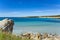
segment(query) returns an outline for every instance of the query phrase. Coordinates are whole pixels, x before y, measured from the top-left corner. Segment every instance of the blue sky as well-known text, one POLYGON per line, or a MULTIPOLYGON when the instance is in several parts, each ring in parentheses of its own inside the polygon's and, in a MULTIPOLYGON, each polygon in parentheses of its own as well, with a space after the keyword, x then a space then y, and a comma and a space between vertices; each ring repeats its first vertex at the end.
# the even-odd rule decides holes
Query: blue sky
POLYGON ((60 15, 60 0, 0 0, 0 17, 15 17, 28 16, 39 16, 52 15, 60 15))

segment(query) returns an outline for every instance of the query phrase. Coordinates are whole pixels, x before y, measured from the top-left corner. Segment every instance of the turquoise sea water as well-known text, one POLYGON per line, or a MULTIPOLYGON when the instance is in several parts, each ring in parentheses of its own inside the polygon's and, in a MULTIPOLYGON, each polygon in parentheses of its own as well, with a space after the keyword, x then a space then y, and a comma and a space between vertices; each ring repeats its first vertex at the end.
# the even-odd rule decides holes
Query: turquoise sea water
MULTIPOLYGON (((43 33, 47 32, 48 33, 53 33, 51 34, 55 33, 60 34, 60 19, 56 19, 48 18, 23 18, 13 17, 9 17, 7 18, 13 19, 15 23, 13 31, 13 33, 18 34, 25 32, 32 32, 34 33, 38 32, 43 33)), ((5 19, 1 17, 0 20, 5 19)))
POLYGON ((32 22, 15 22, 14 31, 16 33, 29 32, 35 32, 46 33, 44 32, 51 33, 55 33, 60 34, 60 23, 48 22, 43 22, 36 21, 32 22))

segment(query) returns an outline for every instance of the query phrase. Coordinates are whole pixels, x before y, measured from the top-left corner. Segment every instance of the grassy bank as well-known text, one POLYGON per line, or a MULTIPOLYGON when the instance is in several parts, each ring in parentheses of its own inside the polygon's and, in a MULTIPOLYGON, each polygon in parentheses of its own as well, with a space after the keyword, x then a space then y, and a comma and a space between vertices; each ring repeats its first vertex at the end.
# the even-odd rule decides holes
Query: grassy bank
POLYGON ((0 32, 0 40, 30 40, 26 38, 24 38, 22 39, 21 37, 14 35, 8 33, 4 33, 0 32))

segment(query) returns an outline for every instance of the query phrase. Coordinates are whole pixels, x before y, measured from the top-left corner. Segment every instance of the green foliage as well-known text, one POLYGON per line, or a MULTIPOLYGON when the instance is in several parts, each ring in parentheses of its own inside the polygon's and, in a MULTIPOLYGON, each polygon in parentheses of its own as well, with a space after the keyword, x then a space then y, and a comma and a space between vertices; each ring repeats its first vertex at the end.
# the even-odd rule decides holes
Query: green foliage
POLYGON ((26 38, 22 39, 21 37, 14 35, 8 33, 4 33, 0 32, 0 40, 31 40, 26 38))

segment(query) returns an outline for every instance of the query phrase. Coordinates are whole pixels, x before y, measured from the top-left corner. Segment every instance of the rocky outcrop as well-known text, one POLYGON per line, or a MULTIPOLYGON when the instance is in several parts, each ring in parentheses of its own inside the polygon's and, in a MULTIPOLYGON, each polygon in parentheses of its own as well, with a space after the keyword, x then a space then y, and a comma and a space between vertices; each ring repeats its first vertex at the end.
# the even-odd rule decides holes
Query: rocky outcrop
POLYGON ((7 19, 2 19, 4 20, 0 21, 0 29, 2 29, 2 32, 7 32, 12 33, 14 24, 14 21, 10 19, 6 18, 7 19))
POLYGON ((21 39, 26 38, 34 40, 60 40, 60 36, 55 35, 53 36, 52 34, 44 33, 45 34, 37 33, 36 34, 30 33, 25 33, 21 35, 22 36, 19 36, 23 38, 21 39))

